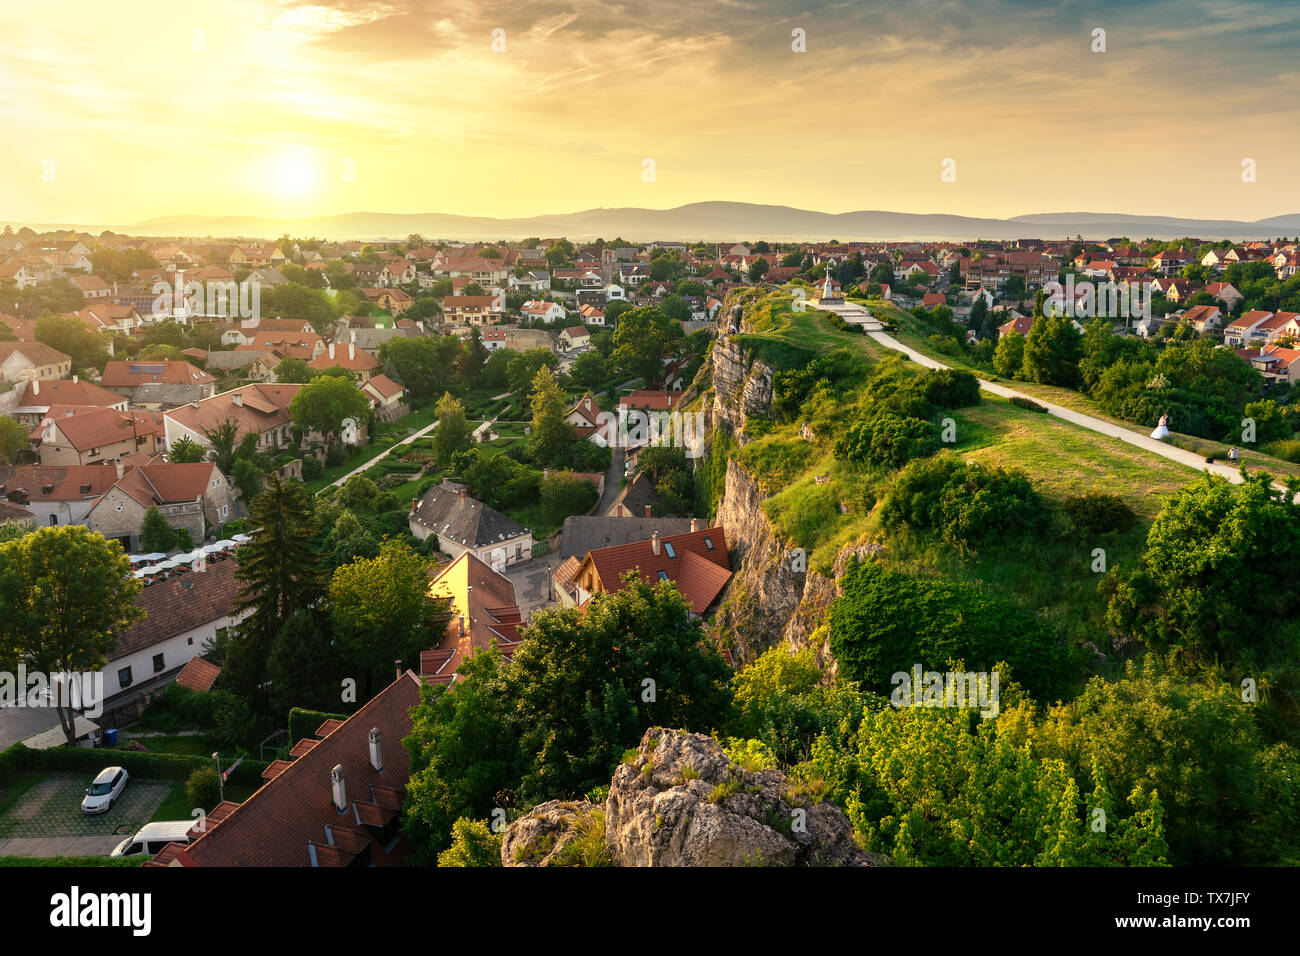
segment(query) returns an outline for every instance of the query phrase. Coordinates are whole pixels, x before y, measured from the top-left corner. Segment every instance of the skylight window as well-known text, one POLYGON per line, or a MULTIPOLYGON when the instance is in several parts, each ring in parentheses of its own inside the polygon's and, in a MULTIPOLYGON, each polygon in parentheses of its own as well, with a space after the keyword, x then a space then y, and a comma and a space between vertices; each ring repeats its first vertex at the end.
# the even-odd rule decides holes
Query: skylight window
POLYGON ((711 537, 705 537, 703 540, 707 550, 714 550, 714 544, 711 537))
POLYGON ((675 558, 676 556, 675 551, 673 545, 669 542, 664 541, 664 548, 666 553, 669 558, 675 558))
POLYGON ((666 571, 660 570, 658 573, 659 580, 667 582, 668 578, 666 571))

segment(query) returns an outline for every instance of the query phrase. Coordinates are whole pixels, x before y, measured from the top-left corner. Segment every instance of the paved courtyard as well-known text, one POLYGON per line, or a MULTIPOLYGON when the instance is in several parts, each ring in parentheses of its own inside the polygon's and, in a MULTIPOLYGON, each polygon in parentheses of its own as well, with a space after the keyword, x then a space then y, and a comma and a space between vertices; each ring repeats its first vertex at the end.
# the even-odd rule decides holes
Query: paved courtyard
POLYGON ((526 620, 532 611, 545 608, 548 604, 550 569, 559 565, 561 561, 558 555, 544 555, 544 556, 526 561, 507 567, 503 573, 514 585, 518 605, 522 615, 526 620))
POLYGON ((159 781, 130 781, 112 809, 101 815, 89 816, 81 812, 80 803, 91 776, 58 773, 46 776, 21 795, 17 802, 0 816, 0 856, 100 855, 109 853, 123 838, 134 834, 155 814, 173 785, 159 781))

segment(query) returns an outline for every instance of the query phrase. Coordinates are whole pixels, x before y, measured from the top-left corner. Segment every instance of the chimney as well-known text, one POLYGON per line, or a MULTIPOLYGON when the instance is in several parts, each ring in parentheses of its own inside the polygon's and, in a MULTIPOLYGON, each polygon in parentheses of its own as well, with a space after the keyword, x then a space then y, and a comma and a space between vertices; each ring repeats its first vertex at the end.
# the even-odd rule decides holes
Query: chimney
POLYGON ((233 404, 237 407, 242 407, 243 405, 242 394, 236 391, 232 393, 232 400, 233 404))
POLYGON ((334 343, 330 343, 328 350, 328 356, 332 361, 335 357, 335 348, 334 343))
POLYGON ((344 775, 344 769, 340 763, 331 770, 330 776, 333 804, 339 812, 345 811, 347 806, 344 775))
POLYGON ((115 467, 116 479, 121 480, 124 476, 124 466, 121 458, 118 458, 115 463, 115 467))
POLYGON ((31 385, 32 383, 32 395, 39 395, 40 388, 40 384, 39 379, 33 379, 31 385))
MULTIPOLYGON (((394 662, 396 673, 396 678, 400 679, 403 673, 402 662, 400 659, 395 659, 394 662)), ((377 734, 377 730, 372 730, 372 734, 377 734)))
POLYGON ((645 518, 651 518, 651 505, 647 504, 644 507, 644 514, 645 518))
POLYGON ((467 500, 468 495, 467 488, 463 487, 459 490, 460 501, 464 504, 467 500))
POLYGON ((660 554, 661 550, 658 531, 652 533, 651 539, 651 543, 653 554, 657 556, 660 554))
POLYGON ((74 374, 72 377, 72 381, 73 385, 78 384, 79 379, 78 375, 74 374))
POLYGON ((349 342, 348 349, 348 360, 355 360, 355 345, 349 342))
POLYGON ((411 513, 414 513, 418 509, 419 501, 419 497, 413 497, 411 500, 411 513))
POLYGON ((370 764, 376 772, 382 772, 383 768, 380 735, 378 728, 372 728, 369 733, 368 737, 369 741, 369 754, 370 764))
POLYGON ((690 524, 690 532, 694 533, 701 529, 699 529, 699 519, 692 517, 690 524))

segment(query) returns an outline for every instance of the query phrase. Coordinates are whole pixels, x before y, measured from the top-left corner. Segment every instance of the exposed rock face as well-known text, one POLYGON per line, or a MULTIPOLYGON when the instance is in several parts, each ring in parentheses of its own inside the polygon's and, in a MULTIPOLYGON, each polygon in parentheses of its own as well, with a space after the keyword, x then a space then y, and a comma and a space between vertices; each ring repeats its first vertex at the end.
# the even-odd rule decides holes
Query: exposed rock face
POLYGON ((741 444, 746 443, 743 428, 746 418, 753 415, 764 417, 769 414, 773 397, 773 369, 761 361, 747 363, 741 348, 732 337, 724 337, 715 342, 710 354, 711 382, 714 388, 714 399, 711 411, 712 424, 726 423, 737 436, 741 444))
POLYGON ((539 805, 527 814, 513 822, 503 833, 501 856, 503 866, 553 866, 565 850, 579 836, 577 825, 580 818, 599 808, 587 801, 565 801, 553 800, 539 805))
POLYGON ((857 847, 847 820, 837 807, 789 793, 784 774, 772 769, 753 774, 732 763, 715 740, 707 736, 651 727, 643 736, 634 763, 621 765, 615 772, 606 806, 606 841, 618 866, 869 866, 881 861, 857 847))

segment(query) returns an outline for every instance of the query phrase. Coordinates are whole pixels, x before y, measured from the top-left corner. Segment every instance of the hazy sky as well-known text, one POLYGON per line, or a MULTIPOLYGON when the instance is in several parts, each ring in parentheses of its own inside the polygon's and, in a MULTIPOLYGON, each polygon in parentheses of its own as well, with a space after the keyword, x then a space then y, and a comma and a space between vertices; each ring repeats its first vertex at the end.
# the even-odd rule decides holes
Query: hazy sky
POLYGON ((876 209, 999 217, 1076 210, 1251 219, 1300 211, 1300 3, 1176 0, 1145 4, 997 1, 791 4, 764 0, 482 0, 401 2, 252 0, 49 0, 0 6, 0 110, 6 145, 0 153, 0 220, 116 225, 178 213, 287 217, 368 211, 524 216, 606 206, 666 207, 712 199, 775 203, 835 212, 876 209), (1092 53, 1094 27, 1105 29, 1106 53, 1092 53), (794 29, 806 31, 806 53, 792 52, 794 29), (1245 158, 1256 162, 1256 182, 1241 181, 1245 158), (955 183, 940 179, 944 159, 955 161, 955 183), (504 51, 493 52, 493 30, 504 30, 504 51), (645 159, 654 160, 654 182, 643 181, 645 159))

